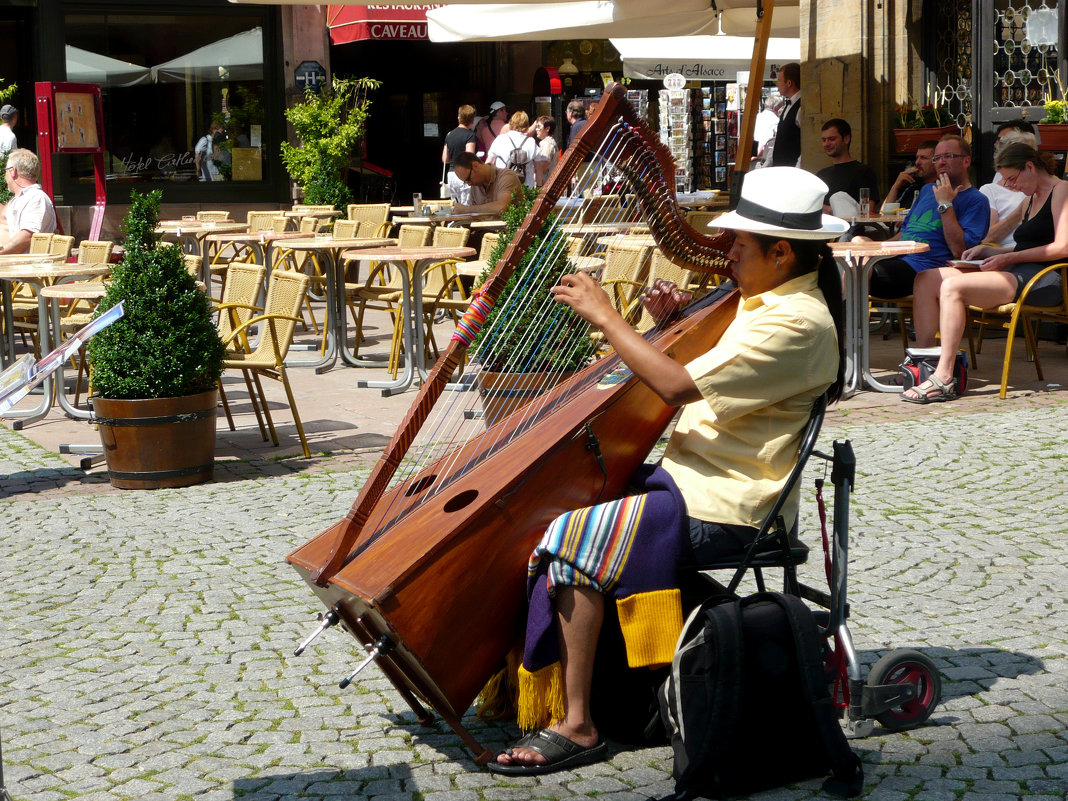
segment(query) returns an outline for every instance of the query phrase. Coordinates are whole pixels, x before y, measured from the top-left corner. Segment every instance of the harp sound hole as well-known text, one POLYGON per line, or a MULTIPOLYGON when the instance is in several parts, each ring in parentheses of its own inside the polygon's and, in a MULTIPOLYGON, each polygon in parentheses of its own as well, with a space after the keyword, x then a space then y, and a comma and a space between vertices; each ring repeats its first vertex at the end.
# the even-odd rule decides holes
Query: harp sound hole
POLYGON ((462 492, 450 499, 444 506, 444 511, 448 513, 457 511, 465 507, 476 499, 479 491, 471 489, 462 492))
POLYGON ((406 496, 414 496, 426 490, 429 486, 433 484, 437 477, 436 475, 429 475, 421 478, 410 486, 405 493, 406 496))

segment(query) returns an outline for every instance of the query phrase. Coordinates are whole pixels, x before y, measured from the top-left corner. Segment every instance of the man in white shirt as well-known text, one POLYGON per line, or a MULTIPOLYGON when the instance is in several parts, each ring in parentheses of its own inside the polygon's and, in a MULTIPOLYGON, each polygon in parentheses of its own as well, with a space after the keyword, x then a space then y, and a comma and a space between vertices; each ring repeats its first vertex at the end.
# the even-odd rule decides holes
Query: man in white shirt
POLYGON ((17 109, 9 104, 5 104, 0 109, 0 159, 11 151, 17 148, 17 139, 13 129, 17 125, 19 115, 17 109))
POLYGON ((7 155, 5 178, 8 188, 15 196, 7 203, 6 214, 9 236, 0 249, 0 254, 15 254, 28 252, 33 233, 52 233, 56 227, 56 216, 51 200, 39 184, 40 174, 40 162, 34 153, 25 149, 15 149, 7 155))

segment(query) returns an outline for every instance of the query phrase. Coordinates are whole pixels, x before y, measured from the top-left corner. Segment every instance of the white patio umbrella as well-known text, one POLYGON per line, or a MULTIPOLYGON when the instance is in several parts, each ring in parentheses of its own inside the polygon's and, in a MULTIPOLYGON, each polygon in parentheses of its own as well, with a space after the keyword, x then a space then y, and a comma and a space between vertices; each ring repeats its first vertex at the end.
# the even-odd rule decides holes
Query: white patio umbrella
POLYGON ((65 53, 67 81, 85 83, 97 83, 103 86, 130 86, 150 81, 150 72, 149 68, 106 56, 66 44, 65 53))
POLYGON ((184 81, 194 78, 200 81, 259 80, 263 78, 263 48, 261 27, 251 29, 206 45, 186 54, 151 68, 153 80, 157 82, 184 81))

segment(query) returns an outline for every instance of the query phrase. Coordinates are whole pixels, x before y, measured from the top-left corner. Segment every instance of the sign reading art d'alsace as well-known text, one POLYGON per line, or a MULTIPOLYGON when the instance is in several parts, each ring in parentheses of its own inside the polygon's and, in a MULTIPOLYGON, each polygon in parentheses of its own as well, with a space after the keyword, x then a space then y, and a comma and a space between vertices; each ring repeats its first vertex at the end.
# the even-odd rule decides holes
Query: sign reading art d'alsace
POLYGON ((408 6, 384 5, 350 6, 329 6, 328 23, 333 44, 369 39, 380 40, 395 40, 428 39, 426 16, 427 11, 440 7, 440 3, 408 6))

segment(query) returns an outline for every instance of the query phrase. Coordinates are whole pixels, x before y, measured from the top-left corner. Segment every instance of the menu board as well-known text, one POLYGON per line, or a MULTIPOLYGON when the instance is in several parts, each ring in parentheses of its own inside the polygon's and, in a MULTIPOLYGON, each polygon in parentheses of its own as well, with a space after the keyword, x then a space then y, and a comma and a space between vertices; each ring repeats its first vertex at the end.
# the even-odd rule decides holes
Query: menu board
POLYGON ((71 148, 100 148, 95 109, 95 98, 93 93, 65 92, 56 91, 55 96, 56 120, 56 151, 71 148))

